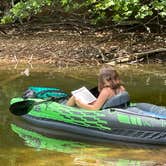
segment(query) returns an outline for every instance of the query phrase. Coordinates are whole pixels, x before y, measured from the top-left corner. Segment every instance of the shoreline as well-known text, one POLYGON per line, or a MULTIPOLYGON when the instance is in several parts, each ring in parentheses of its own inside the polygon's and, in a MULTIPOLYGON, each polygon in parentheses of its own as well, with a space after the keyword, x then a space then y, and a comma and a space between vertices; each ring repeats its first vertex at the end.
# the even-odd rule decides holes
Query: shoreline
POLYGON ((135 64, 148 63, 161 64, 166 62, 166 34, 148 34, 144 32, 120 33, 115 32, 111 31, 95 32, 84 32, 80 33, 76 31, 68 30, 61 30, 53 29, 49 28, 48 30, 44 29, 40 31, 31 30, 21 31, 17 29, 9 29, 6 34, 0 35, 0 63, 8 64, 12 63, 16 65, 16 64, 20 63, 35 64, 53 64, 56 66, 62 66, 60 67, 71 66, 89 65, 96 66, 101 65, 107 63, 112 65, 121 64, 135 64))

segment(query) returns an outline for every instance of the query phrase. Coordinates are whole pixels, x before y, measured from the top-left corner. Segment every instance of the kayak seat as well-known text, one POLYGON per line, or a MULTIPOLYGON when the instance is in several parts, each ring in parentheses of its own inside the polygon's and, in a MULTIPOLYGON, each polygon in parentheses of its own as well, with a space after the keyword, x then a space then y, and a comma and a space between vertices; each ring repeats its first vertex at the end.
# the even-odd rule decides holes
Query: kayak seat
POLYGON ((107 100, 104 104, 102 108, 102 109, 113 108, 127 108, 129 106, 130 102, 130 97, 127 91, 125 91, 120 93, 119 93, 116 95, 107 100))

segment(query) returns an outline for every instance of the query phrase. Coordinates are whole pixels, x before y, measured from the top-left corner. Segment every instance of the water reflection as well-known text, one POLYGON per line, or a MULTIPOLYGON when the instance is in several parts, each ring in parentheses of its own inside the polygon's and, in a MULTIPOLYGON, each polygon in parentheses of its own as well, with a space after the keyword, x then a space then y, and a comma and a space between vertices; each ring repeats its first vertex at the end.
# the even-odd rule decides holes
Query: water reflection
MULTIPOLYGON (((11 129, 21 137, 24 141, 26 145, 34 148, 37 150, 45 149, 53 151, 66 153, 71 154, 74 164, 79 165, 92 165, 96 166, 101 165, 113 165, 134 166, 141 165, 148 166, 156 164, 154 163, 156 162, 143 160, 143 161, 139 160, 125 159, 119 159, 114 156, 116 156, 114 151, 116 150, 116 153, 123 153, 119 151, 121 150, 119 149, 114 149, 112 146, 108 147, 93 145, 86 144, 78 142, 69 141, 56 139, 47 137, 39 133, 35 132, 34 131, 25 129, 17 125, 13 124, 11 124, 11 129)), ((132 153, 139 153, 139 148, 138 151, 136 151, 132 150, 132 153)), ((142 149, 140 153, 144 153, 142 149)))

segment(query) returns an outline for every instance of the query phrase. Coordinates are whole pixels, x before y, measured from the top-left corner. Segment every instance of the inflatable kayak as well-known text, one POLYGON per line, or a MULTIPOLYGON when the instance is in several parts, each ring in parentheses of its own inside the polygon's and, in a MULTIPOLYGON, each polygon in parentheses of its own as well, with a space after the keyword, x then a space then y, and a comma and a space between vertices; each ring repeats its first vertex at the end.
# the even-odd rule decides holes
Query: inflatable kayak
MULTIPOLYGON (((10 111, 14 114, 18 115, 27 122, 39 130, 44 133, 48 133, 48 132, 52 135, 58 136, 65 135, 66 139, 89 141, 110 142, 118 141, 146 144, 166 144, 166 108, 146 103, 139 103, 131 104, 126 108, 105 108, 107 109, 93 111, 72 107, 67 106, 59 101, 55 101, 55 98, 44 99, 34 98, 22 98, 13 98, 11 101, 10 111)), ((64 92, 59 92, 58 90, 54 93, 58 92, 58 98, 65 97, 64 92)))

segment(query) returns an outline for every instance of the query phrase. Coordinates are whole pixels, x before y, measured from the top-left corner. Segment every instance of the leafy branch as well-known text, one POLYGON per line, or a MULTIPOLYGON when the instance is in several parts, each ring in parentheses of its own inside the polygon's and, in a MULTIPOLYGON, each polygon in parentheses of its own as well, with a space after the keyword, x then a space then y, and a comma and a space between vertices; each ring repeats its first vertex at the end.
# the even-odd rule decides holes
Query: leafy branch
POLYGON ((84 11, 88 16, 91 20, 92 25, 93 24, 97 24, 100 22, 107 22, 109 19, 113 22, 119 23, 123 21, 129 20, 133 20, 150 22, 146 20, 153 20, 154 16, 163 21, 166 17, 166 1, 164 0, 145 0, 147 1, 139 0, 83 0, 85 1, 81 0, 80 1, 76 0, 59 0, 61 1, 55 0, 31 0, 23 1, 21 0, 17 3, 5 14, 1 20, 1 23, 5 24, 18 21, 22 22, 22 20, 31 18, 33 16, 43 11, 44 8, 47 7, 52 8, 50 9, 55 10, 59 7, 63 8, 65 13, 66 12, 84 11))

